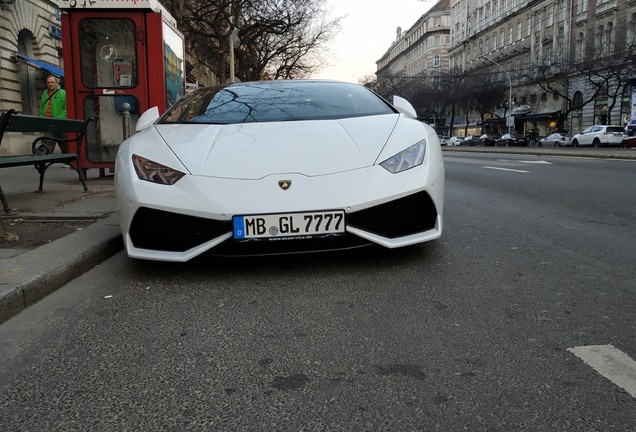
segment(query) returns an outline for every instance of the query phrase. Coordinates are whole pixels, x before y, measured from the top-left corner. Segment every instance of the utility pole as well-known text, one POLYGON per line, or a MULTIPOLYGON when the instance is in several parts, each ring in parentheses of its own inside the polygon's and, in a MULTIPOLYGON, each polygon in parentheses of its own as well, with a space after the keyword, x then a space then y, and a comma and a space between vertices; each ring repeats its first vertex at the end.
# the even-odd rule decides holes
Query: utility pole
POLYGON ((497 62, 488 57, 482 54, 481 57, 491 62, 499 67, 505 74, 509 82, 509 97, 508 110, 507 114, 506 123, 508 127, 508 133, 512 132, 513 123, 512 110, 512 82, 509 74, 507 70, 497 62))

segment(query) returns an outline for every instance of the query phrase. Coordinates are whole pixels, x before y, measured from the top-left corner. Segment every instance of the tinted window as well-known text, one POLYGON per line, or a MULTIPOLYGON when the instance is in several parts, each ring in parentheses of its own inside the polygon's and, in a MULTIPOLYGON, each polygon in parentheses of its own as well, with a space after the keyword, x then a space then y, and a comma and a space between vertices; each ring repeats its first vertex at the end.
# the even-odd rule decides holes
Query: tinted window
POLYGON ((607 127, 607 132, 616 133, 623 133, 624 131, 625 130, 621 127, 607 127))
POLYGON ((224 124, 299 120, 332 119, 349 117, 391 114, 396 112, 382 99, 365 87, 360 85, 344 83, 295 81, 271 81, 261 82, 232 84, 225 86, 203 89, 193 92, 179 101, 164 114, 160 123, 197 123, 224 124))

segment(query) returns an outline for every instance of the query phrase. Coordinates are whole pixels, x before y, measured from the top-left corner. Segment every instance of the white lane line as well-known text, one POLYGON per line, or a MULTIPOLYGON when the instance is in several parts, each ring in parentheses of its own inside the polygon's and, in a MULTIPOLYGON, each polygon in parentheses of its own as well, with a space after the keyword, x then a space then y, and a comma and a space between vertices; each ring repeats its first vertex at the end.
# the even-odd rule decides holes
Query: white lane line
POLYGON ((583 346, 567 349, 581 359, 603 376, 611 381, 615 384, 628 392, 631 396, 636 398, 636 362, 626 354, 611 345, 598 345, 594 346, 583 346))
POLYGON ((505 168, 488 166, 482 166, 482 168, 489 169, 497 170, 514 172, 523 173, 529 173, 529 171, 522 170, 518 170, 505 168))
POLYGON ((499 159, 498 161, 505 162, 510 162, 528 164, 543 164, 552 165, 552 163, 547 161, 542 160, 532 161, 528 161, 520 160, 516 161, 512 160, 499 159))

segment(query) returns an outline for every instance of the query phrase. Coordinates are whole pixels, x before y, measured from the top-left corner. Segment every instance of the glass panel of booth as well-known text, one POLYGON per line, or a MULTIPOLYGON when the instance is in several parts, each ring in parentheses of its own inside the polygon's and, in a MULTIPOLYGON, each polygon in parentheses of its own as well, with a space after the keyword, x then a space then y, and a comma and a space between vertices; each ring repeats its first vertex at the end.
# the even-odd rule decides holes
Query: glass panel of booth
POLYGON ((176 33, 165 21, 162 25, 163 34, 165 74, 166 96, 166 109, 173 105, 178 99, 184 95, 185 89, 185 80, 184 53, 183 38, 176 33))
POLYGON ((86 136, 86 158, 93 163, 114 163, 118 147, 124 139, 122 115, 126 110, 130 115, 128 130, 134 131, 139 112, 140 105, 138 100, 134 95, 120 94, 122 90, 136 88, 138 81, 136 42, 136 26, 132 20, 121 18, 85 18, 80 21, 78 31, 81 65, 81 84, 88 89, 102 89, 84 98, 83 106, 86 117, 97 113, 97 119, 89 125, 86 136))
POLYGON ((86 151, 87 159, 94 163, 114 163, 119 145, 124 141, 126 133, 133 134, 139 115, 139 102, 134 95, 113 95, 92 95, 84 98, 84 111, 87 118, 96 112, 100 113, 97 119, 89 124, 86 135, 86 151), (126 114, 126 109, 130 114, 127 131, 123 131, 125 124, 122 120, 122 116, 126 114))
POLYGON ((137 63, 135 25, 133 21, 127 19, 113 18, 88 18, 81 21, 79 27, 79 34, 82 84, 88 88, 127 88, 135 87, 138 80, 136 67, 137 63))

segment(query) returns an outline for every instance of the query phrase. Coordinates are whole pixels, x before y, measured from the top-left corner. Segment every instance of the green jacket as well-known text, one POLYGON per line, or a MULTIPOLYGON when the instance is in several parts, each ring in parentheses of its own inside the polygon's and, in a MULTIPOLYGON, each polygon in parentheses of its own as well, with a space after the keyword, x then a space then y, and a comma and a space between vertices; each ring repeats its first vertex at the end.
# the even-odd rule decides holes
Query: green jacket
MULTIPOLYGON (((51 99, 51 117, 56 118, 67 118, 66 103, 66 95, 65 91, 58 86, 57 90, 53 95, 51 99)), ((45 116, 46 114, 48 102, 48 89, 43 94, 41 99, 40 106, 40 116, 45 116)))

